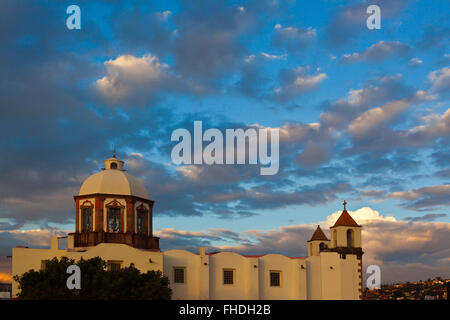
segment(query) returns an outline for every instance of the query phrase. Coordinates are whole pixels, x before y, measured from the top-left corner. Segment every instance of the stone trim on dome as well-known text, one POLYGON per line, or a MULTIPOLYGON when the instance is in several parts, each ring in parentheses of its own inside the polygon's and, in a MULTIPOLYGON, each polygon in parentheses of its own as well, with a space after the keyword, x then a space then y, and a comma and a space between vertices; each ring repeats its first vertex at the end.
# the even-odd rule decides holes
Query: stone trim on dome
POLYGON ((92 193, 94 194, 77 195, 73 196, 75 200, 78 199, 82 200, 82 199, 98 197, 109 198, 116 198, 125 199, 130 198, 136 201, 139 201, 150 204, 152 208, 153 206, 155 201, 150 199, 142 198, 137 196, 122 194, 116 194, 96 193, 92 193))

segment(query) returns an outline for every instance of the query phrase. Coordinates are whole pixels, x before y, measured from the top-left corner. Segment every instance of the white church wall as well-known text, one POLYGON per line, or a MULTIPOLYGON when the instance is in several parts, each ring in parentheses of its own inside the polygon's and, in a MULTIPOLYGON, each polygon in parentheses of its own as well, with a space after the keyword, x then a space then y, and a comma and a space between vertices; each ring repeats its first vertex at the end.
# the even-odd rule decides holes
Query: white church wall
POLYGON ((359 300, 359 283, 358 260, 356 255, 346 255, 346 259, 341 259, 341 277, 342 281, 341 292, 341 298, 347 300, 359 300))
POLYGON ((328 300, 332 300, 341 299, 341 265, 340 261, 339 254, 332 252, 322 252, 320 256, 321 262, 321 277, 322 295, 322 299, 328 300))
POLYGON ((163 253, 164 261, 164 273, 169 279, 170 286, 172 289, 172 299, 200 299, 200 282, 209 280, 209 272, 204 273, 201 264, 201 260, 200 256, 184 250, 168 250, 163 253), (185 272, 185 283, 174 283, 174 268, 180 268, 184 268, 185 272))
POLYGON ((306 277, 307 283, 307 299, 318 300, 322 299, 322 290, 321 267, 321 260, 320 256, 311 256, 306 259, 306 267, 307 273, 306 277))
POLYGON ((205 248, 201 246, 200 251, 200 267, 198 271, 199 275, 199 299, 204 300, 208 300, 211 298, 210 293, 210 260, 209 255, 205 255, 205 248))
POLYGON ((306 299, 306 274, 305 269, 301 269, 301 265, 305 263, 304 259, 294 259, 278 254, 269 254, 259 258, 259 287, 260 293, 259 298, 264 300, 267 299, 306 299), (279 271, 281 276, 280 286, 271 286, 270 281, 270 271, 279 271))
POLYGON ((222 252, 210 256, 210 299, 218 300, 258 299, 257 293, 258 279, 258 269, 253 267, 254 264, 258 264, 256 258, 248 258, 232 252, 222 252), (223 269, 230 269, 234 270, 234 284, 223 284, 223 269))

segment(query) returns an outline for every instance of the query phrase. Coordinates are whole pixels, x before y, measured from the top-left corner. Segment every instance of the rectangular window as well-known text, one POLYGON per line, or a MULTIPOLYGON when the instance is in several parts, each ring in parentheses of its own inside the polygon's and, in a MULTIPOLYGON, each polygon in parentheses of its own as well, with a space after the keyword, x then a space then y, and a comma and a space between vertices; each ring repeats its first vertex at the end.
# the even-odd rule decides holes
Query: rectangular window
POLYGON ((185 268, 183 267, 175 267, 174 270, 174 283, 185 283, 185 268))
POLYGON ((83 208, 82 212, 83 216, 83 231, 85 232, 92 231, 92 208, 83 208))
POLYGON ((121 269, 122 261, 113 261, 109 260, 107 263, 107 270, 110 271, 117 271, 121 269))
POLYGON ((108 208, 108 231, 111 232, 119 232, 121 227, 121 223, 120 219, 121 213, 121 209, 119 208, 108 208))
POLYGON ((224 269, 223 272, 223 284, 226 285, 233 285, 235 282, 235 269, 224 269))
POLYGON ((270 271, 270 286, 275 287, 280 287, 281 285, 281 271, 270 271))

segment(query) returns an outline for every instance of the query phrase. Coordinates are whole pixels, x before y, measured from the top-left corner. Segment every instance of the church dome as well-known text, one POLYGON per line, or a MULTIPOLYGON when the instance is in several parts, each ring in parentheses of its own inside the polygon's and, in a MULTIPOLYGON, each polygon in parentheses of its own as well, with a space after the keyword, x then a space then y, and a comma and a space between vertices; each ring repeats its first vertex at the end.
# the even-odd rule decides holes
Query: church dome
POLYGON ((114 157, 104 161, 105 167, 103 171, 94 174, 88 177, 83 183, 79 192, 79 196, 95 194, 125 195, 129 196, 133 196, 145 199, 149 199, 148 192, 141 181, 123 170, 123 166, 124 162, 114 157))

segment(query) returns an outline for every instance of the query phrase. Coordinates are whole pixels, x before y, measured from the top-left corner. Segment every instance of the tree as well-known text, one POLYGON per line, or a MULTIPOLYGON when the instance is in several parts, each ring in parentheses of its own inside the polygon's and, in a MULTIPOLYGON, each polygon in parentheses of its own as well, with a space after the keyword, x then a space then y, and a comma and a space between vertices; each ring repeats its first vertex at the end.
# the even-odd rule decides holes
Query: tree
POLYGON ((172 292, 169 286, 168 278, 162 275, 161 271, 149 271, 143 274, 132 264, 128 267, 123 268, 119 270, 106 271, 106 262, 99 257, 92 258, 87 260, 82 259, 77 262, 66 257, 62 257, 58 260, 56 257, 51 260, 46 261, 44 268, 38 271, 30 270, 20 276, 15 276, 14 280, 18 282, 20 291, 18 295, 18 299, 49 300, 71 300, 75 299, 90 300, 96 299, 105 300, 115 299, 132 300, 170 300, 172 292), (67 267, 74 264, 79 265, 81 272, 81 290, 72 290, 68 289, 66 283, 67 279, 70 275, 66 273, 67 267))

